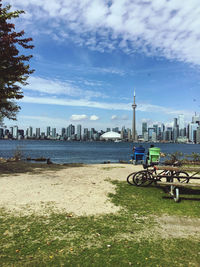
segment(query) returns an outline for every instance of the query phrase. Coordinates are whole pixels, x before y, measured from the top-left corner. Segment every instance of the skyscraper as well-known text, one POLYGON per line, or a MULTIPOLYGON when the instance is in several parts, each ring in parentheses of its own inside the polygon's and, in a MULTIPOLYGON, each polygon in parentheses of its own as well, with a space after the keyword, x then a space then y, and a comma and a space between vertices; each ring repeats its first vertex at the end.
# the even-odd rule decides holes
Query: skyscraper
POLYGON ((185 135, 184 131, 185 125, 184 120, 184 116, 185 115, 182 114, 178 115, 178 121, 179 131, 179 135, 183 137, 185 135))
POLYGON ((80 124, 78 125, 77 126, 77 140, 81 140, 81 129, 82 131, 81 126, 80 124))
POLYGON ((142 135, 144 138, 144 133, 147 132, 147 122, 143 122, 142 125, 142 135))
POLYGON ((48 138, 51 134, 51 127, 49 126, 47 128, 46 135, 48 138))
POLYGON ((137 106, 135 102, 135 89, 134 91, 134 97, 132 106, 133 110, 133 114, 132 129, 132 140, 135 141, 136 139, 136 121, 135 110, 137 106))

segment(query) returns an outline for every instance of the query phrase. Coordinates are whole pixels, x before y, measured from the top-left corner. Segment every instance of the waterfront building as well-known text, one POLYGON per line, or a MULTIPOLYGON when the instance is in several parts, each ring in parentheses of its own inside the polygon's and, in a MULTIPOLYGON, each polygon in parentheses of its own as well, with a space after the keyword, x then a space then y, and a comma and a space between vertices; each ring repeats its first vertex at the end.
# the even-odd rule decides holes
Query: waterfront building
POLYGON ((199 144, 200 144, 200 127, 198 127, 196 131, 196 143, 199 144))
POLYGON ((116 127, 111 129, 113 130, 111 131, 119 133, 119 127, 116 127))
POLYGON ((173 142, 176 142, 179 135, 179 131, 178 120, 177 118, 174 118, 173 127, 173 142))
POLYGON ((34 137, 33 136, 33 128, 30 126, 27 130, 27 136, 30 138, 34 137))
POLYGON ((55 139, 57 135, 56 132, 56 128, 52 128, 52 138, 54 138, 55 139))
POLYGON ((13 137, 14 139, 18 139, 18 126, 14 126, 13 129, 13 137))
POLYGON ((4 136, 4 129, 2 128, 0 128, 0 138, 1 140, 4 136))
POLYGON ((22 139, 24 138, 24 130, 22 129, 18 129, 18 138, 19 136, 21 140, 22 139))
POLYGON ((125 137, 125 127, 123 126, 121 130, 121 139, 124 139, 125 137))
POLYGON ((10 134, 12 138, 13 136, 13 127, 10 127, 10 134))
POLYGON ((200 126, 196 123, 190 123, 189 126, 189 141, 194 142, 196 141, 196 135, 195 131, 197 131, 197 128, 200 126))
POLYGON ((185 129, 184 115, 183 114, 179 114, 178 117, 178 121, 179 131, 179 135, 183 137, 184 135, 185 137, 185 132, 184 127, 185 129))
POLYGON ((160 140, 158 141, 162 140, 161 127, 159 125, 158 129, 158 133, 157 140, 160 140))
POLYGON ((157 141, 157 137, 156 132, 152 132, 152 136, 151 140, 152 142, 156 142, 157 141))
POLYGON ((174 127, 173 130, 173 142, 176 142, 179 135, 179 131, 178 127, 174 127))
POLYGON ((66 132, 66 136, 67 138, 71 138, 73 134, 74 136, 75 132, 75 126, 71 124, 67 127, 66 132))
POLYGON ((192 123, 198 123, 196 124, 200 125, 200 115, 197 115, 195 112, 195 114, 192 118, 192 123))
POLYGON ((78 125, 77 126, 77 140, 80 141, 81 139, 82 132, 81 134, 82 128, 80 124, 78 125))
POLYGON ((83 140, 87 141, 89 137, 89 132, 88 128, 84 128, 83 133, 83 140))
POLYGON ((128 128, 127 131, 127 135, 128 141, 131 141, 131 129, 128 128))
POLYGON ((142 135, 144 139, 144 133, 148 132, 147 131, 147 122, 143 122, 142 125, 142 135))
POLYGON ((143 139, 144 137, 144 142, 148 142, 149 138, 148 136, 148 132, 144 132, 144 136, 143 139))
POLYGON ((67 129, 63 128, 61 130, 61 136, 64 137, 66 132, 66 130, 67 129))
POLYGON ((156 137, 158 136, 158 125, 156 124, 154 124, 153 127, 155 129, 156 137))
POLYGON ((132 129, 132 141, 135 141, 136 139, 136 116, 135 111, 137 106, 135 102, 135 95, 136 97, 135 93, 135 89, 134 92, 134 97, 132 106, 133 110, 133 114, 132 129))
POLYGON ((45 137, 45 132, 41 132, 41 139, 45 139, 46 135, 45 137))
POLYGON ((47 138, 51 136, 51 127, 49 126, 47 126, 46 133, 47 138))
POLYGON ((154 131, 155 133, 155 128, 151 127, 149 127, 148 130, 148 141, 152 141, 152 135, 154 131))
POLYGON ((111 130, 111 128, 107 128, 106 131, 106 132, 110 132, 111 130))
POLYGON ((36 138, 39 139, 40 137, 40 128, 36 128, 36 138))

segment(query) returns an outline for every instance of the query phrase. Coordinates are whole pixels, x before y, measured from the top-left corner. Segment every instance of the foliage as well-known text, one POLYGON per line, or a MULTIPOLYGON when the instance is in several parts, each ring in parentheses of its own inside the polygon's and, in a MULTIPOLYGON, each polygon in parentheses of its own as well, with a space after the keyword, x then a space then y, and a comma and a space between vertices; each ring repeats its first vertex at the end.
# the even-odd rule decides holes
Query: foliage
POLYGON ((23 96, 20 85, 25 85, 28 83, 26 81, 29 76, 35 70, 30 70, 30 67, 28 63, 32 55, 26 55, 20 54, 20 49, 31 49, 35 46, 29 44, 32 40, 32 38, 24 38, 24 31, 16 32, 14 24, 9 22, 12 19, 19 17, 20 13, 21 14, 25 12, 21 10, 10 12, 11 5, 9 5, 3 8, 2 5, 2 0, 0 0, 0 121, 6 117, 15 121, 16 115, 20 108, 14 101, 22 98, 23 96))
POLYGON ((166 165, 167 164, 172 165, 176 162, 180 162, 180 160, 183 156, 183 153, 181 152, 176 151, 176 152, 169 154, 167 154, 167 158, 169 158, 164 161, 166 165))

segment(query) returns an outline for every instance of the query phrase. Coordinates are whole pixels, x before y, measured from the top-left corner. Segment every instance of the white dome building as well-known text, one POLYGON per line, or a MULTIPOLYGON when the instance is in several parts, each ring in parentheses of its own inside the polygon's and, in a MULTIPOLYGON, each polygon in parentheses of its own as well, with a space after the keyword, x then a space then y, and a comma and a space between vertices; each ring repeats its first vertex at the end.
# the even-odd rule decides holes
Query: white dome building
POLYGON ((107 132, 102 135, 101 134, 101 139, 110 140, 117 140, 121 139, 121 135, 120 134, 116 132, 110 131, 111 132, 107 132))

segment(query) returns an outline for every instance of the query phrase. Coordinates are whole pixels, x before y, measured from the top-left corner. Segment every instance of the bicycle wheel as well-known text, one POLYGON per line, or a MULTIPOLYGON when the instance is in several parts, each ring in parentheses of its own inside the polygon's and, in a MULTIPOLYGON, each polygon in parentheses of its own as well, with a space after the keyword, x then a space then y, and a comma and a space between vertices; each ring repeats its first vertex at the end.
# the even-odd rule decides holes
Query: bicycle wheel
POLYGON ((129 174, 127 178, 127 182, 131 185, 134 185, 133 179, 133 175, 134 176, 136 172, 129 174))
POLYGON ((178 182, 183 183, 188 183, 189 181, 189 174, 188 173, 183 171, 178 171, 180 172, 176 172, 175 175, 176 176, 180 176, 180 178, 177 178, 178 182))
POLYGON ((151 175, 148 171, 140 171, 136 173, 135 174, 133 177, 133 181, 136 186, 146 186, 150 185, 153 181, 151 175))

